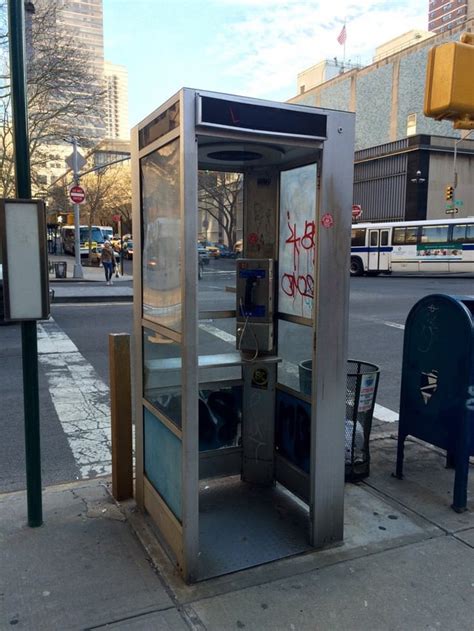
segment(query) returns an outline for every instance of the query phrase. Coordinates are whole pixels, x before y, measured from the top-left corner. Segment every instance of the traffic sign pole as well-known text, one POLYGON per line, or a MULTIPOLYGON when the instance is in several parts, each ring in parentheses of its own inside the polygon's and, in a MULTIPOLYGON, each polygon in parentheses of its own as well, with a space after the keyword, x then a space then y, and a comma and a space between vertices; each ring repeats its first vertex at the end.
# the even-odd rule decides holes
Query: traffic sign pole
MULTIPOLYGON (((80 215, 79 204, 73 203, 75 234, 75 261, 73 275, 74 278, 83 278, 83 270, 81 262, 80 243, 80 215)), ((73 138, 73 175, 75 187, 79 183, 77 142, 75 138, 73 138)))
MULTIPOLYGON (((29 527, 39 527, 43 523, 42 500, 39 399, 38 374, 37 327, 36 321, 23 321, 21 325, 23 380, 26 479, 28 523, 29 527)), ((9 0, 8 5, 8 14, 10 41, 10 65, 14 144, 15 169, 16 173, 16 189, 18 198, 31 199, 31 186, 28 129, 24 38, 24 0, 9 0)))

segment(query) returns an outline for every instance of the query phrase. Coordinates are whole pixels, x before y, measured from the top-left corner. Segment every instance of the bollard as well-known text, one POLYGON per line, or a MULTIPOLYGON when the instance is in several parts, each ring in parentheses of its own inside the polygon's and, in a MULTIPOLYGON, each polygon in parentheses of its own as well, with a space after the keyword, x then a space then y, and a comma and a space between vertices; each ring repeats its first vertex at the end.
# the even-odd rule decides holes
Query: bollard
POLYGON ((131 404, 130 357, 130 335, 125 333, 109 334, 109 359, 110 381, 111 415, 112 465, 112 493, 114 498, 119 501, 133 497, 132 431, 131 404))

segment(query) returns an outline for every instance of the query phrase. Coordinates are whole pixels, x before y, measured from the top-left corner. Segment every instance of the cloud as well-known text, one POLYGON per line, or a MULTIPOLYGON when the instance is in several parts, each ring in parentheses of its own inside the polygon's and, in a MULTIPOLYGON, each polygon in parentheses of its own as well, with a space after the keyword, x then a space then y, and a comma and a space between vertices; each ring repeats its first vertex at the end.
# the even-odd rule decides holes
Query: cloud
POLYGON ((298 73, 326 58, 343 57, 343 47, 336 41, 345 20, 347 29, 346 58, 355 63, 370 64, 376 46, 414 28, 427 28, 427 8, 425 3, 415 3, 411 0, 399 0, 390 2, 379 0, 361 0, 357 4, 344 0, 333 0, 329 2, 321 0, 214 0, 214 4, 221 9, 229 8, 229 20, 221 30, 211 47, 211 53, 217 56, 223 73, 236 82, 239 91, 258 97, 281 98, 282 91, 288 91, 288 97, 296 94, 296 78, 298 73))

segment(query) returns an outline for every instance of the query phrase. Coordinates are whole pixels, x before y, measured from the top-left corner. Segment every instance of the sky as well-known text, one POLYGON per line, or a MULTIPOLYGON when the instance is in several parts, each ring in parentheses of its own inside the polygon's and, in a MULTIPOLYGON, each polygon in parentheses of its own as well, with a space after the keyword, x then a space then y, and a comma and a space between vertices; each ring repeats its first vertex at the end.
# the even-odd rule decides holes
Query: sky
POLYGON ((343 0, 103 0, 105 58, 111 62, 126 65, 129 76, 129 119, 132 127, 182 87, 187 87, 283 101, 296 95, 296 81, 298 73, 326 58, 343 58, 343 47, 336 41, 345 20, 347 33, 346 60, 366 65, 371 61, 376 47, 412 29, 427 29, 428 0, 360 0, 356 2, 343 0))

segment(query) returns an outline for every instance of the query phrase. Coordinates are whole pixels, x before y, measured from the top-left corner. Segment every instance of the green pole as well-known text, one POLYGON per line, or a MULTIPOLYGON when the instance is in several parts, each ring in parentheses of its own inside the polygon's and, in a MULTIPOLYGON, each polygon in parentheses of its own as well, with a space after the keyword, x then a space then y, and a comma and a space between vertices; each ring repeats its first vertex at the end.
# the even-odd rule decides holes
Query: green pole
MULTIPOLYGON (((37 527, 43 524, 42 507, 39 398, 38 379, 37 322, 21 322, 22 338, 23 386, 25 427, 25 445, 28 521, 29 527, 37 527)), ((16 185, 17 198, 31 199, 30 165, 28 132, 24 32, 24 0, 9 0, 10 66, 14 136, 16 185)))

